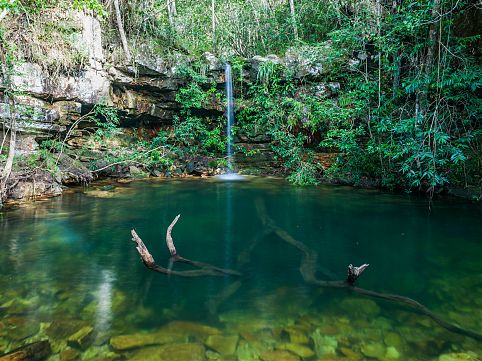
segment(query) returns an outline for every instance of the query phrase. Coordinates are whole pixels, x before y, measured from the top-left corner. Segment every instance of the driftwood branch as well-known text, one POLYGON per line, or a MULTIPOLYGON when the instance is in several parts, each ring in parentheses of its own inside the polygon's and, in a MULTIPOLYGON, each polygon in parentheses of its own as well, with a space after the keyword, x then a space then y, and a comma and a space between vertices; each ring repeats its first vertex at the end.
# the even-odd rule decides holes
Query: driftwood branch
POLYGON ((179 219, 180 218, 180 214, 176 216, 169 226, 166 233, 166 240, 167 246, 171 255, 172 256, 176 256, 177 254, 176 248, 175 248, 171 234, 173 228, 179 219))
POLYGON ((353 287, 355 283, 358 278, 361 274, 369 265, 370 264, 364 264, 358 267, 354 267, 351 263, 348 267, 348 273, 346 282, 347 281, 353 287))
POLYGON ((369 297, 382 299, 402 304, 410 307, 429 317, 442 327, 451 332, 469 337, 478 340, 482 340, 482 335, 474 331, 465 329, 457 325, 450 323, 434 313, 424 305, 410 298, 395 294, 390 294, 377 292, 353 286, 355 281, 368 266, 368 264, 364 264, 359 267, 348 266, 348 276, 346 280, 334 281, 320 280, 316 278, 317 262, 317 254, 303 243, 295 239, 288 233, 277 225, 267 214, 263 203, 257 200, 257 211, 264 226, 268 228, 280 238, 298 249, 302 254, 300 269, 303 278, 307 283, 322 287, 341 288, 346 288, 351 291, 358 294, 369 297))
POLYGON ((212 276, 224 276, 228 275, 235 276, 241 276, 239 272, 214 266, 210 264, 191 260, 178 255, 171 235, 172 230, 181 215, 177 215, 168 228, 166 235, 166 243, 171 255, 169 268, 165 268, 157 264, 142 240, 138 235, 135 230, 131 230, 132 239, 136 244, 136 248, 145 266, 154 271, 166 274, 187 277, 212 276), (197 269, 182 271, 176 271, 172 269, 172 265, 176 262, 180 262, 188 264, 196 268, 197 269))

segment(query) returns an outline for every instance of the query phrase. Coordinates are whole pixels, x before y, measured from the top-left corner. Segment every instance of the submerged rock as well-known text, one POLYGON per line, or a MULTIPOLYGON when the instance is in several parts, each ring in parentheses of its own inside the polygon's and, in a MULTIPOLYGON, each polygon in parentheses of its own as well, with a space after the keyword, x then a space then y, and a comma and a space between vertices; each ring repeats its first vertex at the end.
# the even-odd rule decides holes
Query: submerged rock
POLYGON ((0 361, 34 361, 46 359, 51 353, 50 345, 48 341, 44 340, 42 341, 36 342, 21 346, 17 349, 12 351, 7 354, 0 356, 0 361))
POLYGON ((70 336, 74 334, 87 325, 85 321, 79 320, 54 320, 46 330, 46 334, 51 338, 58 340, 62 339, 66 339, 70 336))
POLYGON ((205 345, 218 352, 222 355, 233 355, 236 351, 236 347, 238 343, 239 337, 238 335, 210 335, 207 339, 205 345))
POLYGON ((94 330, 93 328, 89 326, 85 326, 72 335, 68 338, 67 342, 69 346, 78 348, 82 349, 86 349, 93 341, 94 337, 94 330))
POLYGON ((479 359, 475 354, 467 353, 447 353, 449 354, 444 354, 439 356, 438 361, 480 361, 480 357, 479 359))
POLYGON ((183 342, 187 340, 187 336, 176 333, 165 332, 164 330, 151 333, 142 333, 126 335, 114 336, 110 338, 110 344, 114 350, 121 351, 137 348, 153 345, 157 345, 175 342, 183 342))
POLYGON ((402 340, 401 336, 396 333, 392 332, 388 332, 384 337, 384 341, 387 346, 391 346, 400 348, 403 344, 403 340, 402 340))
POLYGON ((398 350, 394 347, 393 346, 389 346, 386 351, 386 353, 385 358, 391 360, 399 359, 400 358, 400 354, 398 350))
POLYGON ((298 344, 308 344, 310 341, 309 336, 305 334, 301 328, 293 326, 292 326, 284 328, 284 330, 288 333, 290 341, 290 342, 298 344))
POLYGON ((239 343, 236 351, 236 355, 238 359, 238 361, 258 361, 260 360, 259 355, 255 348, 251 346, 247 341, 241 340, 239 343))
POLYGON ((276 346, 277 349, 290 351, 291 352, 303 358, 309 358, 315 355, 315 352, 310 348, 304 345, 293 343, 283 343, 276 346))
POLYGON ((61 352, 59 358, 60 356, 60 361, 76 361, 80 359, 80 355, 81 356, 79 351, 70 348, 61 352))
POLYGON ((205 361, 205 351, 204 346, 198 343, 186 343, 184 344, 172 344, 166 345, 161 348, 160 355, 160 359, 163 361, 205 361))
POLYGON ((319 329, 316 329, 311 336, 313 340, 315 347, 316 354, 320 357, 326 355, 335 355, 337 350, 338 344, 336 337, 332 336, 326 336, 321 333, 319 329))
POLYGON ((379 359, 383 359, 386 355, 387 351, 384 346, 384 345, 377 343, 363 343, 361 347, 361 351, 365 356, 379 359))
POLYGON ((39 332, 40 328, 40 323, 34 320, 26 318, 14 317, 15 318, 10 318, 6 320, 7 326, 7 334, 10 339, 14 341, 19 341, 31 336, 39 332))
POLYGON ((268 351, 261 354, 261 360, 266 361, 300 361, 300 358, 297 356, 288 351, 280 350, 276 350, 272 351, 268 351))

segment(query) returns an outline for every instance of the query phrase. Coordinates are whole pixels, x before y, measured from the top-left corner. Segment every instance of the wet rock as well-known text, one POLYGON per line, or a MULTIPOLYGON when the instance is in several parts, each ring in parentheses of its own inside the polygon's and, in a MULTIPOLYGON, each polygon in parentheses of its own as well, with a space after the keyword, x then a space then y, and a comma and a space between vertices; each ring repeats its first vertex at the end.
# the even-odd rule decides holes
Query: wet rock
POLYGON ((187 335, 183 335, 178 332, 169 332, 165 330, 155 332, 151 333, 142 333, 126 335, 114 336, 110 338, 110 344, 114 350, 120 351, 143 347, 153 345, 158 345, 168 343, 179 342, 183 342, 187 340, 187 335))
POLYGON ((283 343, 276 346, 277 349, 290 351, 291 352, 301 357, 302 358, 309 358, 315 355, 315 352, 310 348, 304 345, 293 343, 283 343))
POLYGON ((403 343, 401 336, 396 333, 392 332, 388 332, 384 337, 384 341, 387 346, 392 346, 398 348, 402 347, 403 343))
POLYGON ((344 355, 351 361, 357 361, 361 359, 361 355, 358 353, 352 350, 352 348, 344 347, 340 347, 340 352, 344 355))
POLYGON ((85 326, 70 336, 68 337, 67 344, 72 347, 83 349, 85 349, 93 342, 94 338, 94 329, 90 326, 85 326))
POLYGON ((74 334, 82 328, 87 326, 86 322, 81 320, 54 320, 50 325, 50 326, 46 328, 46 334, 51 338, 56 339, 54 340, 66 339, 70 336, 74 334))
POLYGON ((210 71, 224 71, 224 67, 222 62, 213 54, 209 52, 206 52, 202 54, 202 59, 206 62, 210 71))
POLYGON ((475 354, 467 353, 447 353, 449 354, 444 354, 439 356, 438 361, 480 361, 480 357, 479 359, 475 354))
POLYGON ((60 361, 76 361, 80 359, 80 352, 76 350, 70 348, 65 350, 60 353, 60 361))
POLYGON ((135 166, 129 166, 129 173, 131 177, 138 178, 142 178, 147 176, 148 174, 139 168, 135 166))
POLYGON ((242 333, 241 335, 257 353, 260 354, 264 352, 273 350, 277 342, 274 338, 270 330, 266 329, 253 333, 242 333))
POLYGON ((316 329, 311 336, 313 340, 315 346, 315 350, 316 354, 320 357, 326 355, 335 355, 337 350, 338 344, 336 337, 332 336, 326 336, 321 333, 319 329, 316 329))
POLYGON ((0 337, 0 353, 4 353, 8 348, 9 346, 9 341, 5 338, 0 337))
POLYGON ((160 347, 148 347, 141 349, 134 352, 132 354, 128 359, 130 361, 163 361, 160 356, 163 349, 160 347))
POLYGON ((259 355, 255 348, 251 346, 247 341, 241 340, 238 345, 236 352, 236 355, 239 361, 258 361, 260 360, 259 355))
POLYGON ((17 349, 12 351, 7 354, 0 357, 0 361, 35 361, 42 360, 48 357, 51 353, 50 345, 48 341, 44 340, 24 345, 17 349))
POLYGON ((201 344, 195 343, 186 343, 184 344, 171 344, 158 347, 148 347, 136 351, 129 357, 129 361, 205 361, 205 349, 201 344))
POLYGON ((198 343, 187 343, 183 344, 172 344, 166 345, 161 349, 160 356, 162 361, 205 361, 205 350, 203 345, 198 343))
POLYGON ((93 346, 89 347, 87 350, 83 351, 81 359, 87 361, 112 361, 120 359, 120 355, 116 353, 111 351, 107 344, 99 347, 93 346))
POLYGON ((261 360, 266 361, 300 361, 299 357, 293 354, 288 351, 280 350, 276 350, 272 351, 268 351, 261 354, 261 360))
POLYGON ((39 332, 40 328, 40 323, 34 320, 26 318, 13 317, 6 320, 7 328, 7 334, 10 339, 14 341, 19 341, 31 336, 39 332))
POLYGON ((9 181, 14 187, 10 190, 8 195, 10 199, 17 200, 23 200, 40 197, 51 197, 59 195, 63 192, 61 186, 50 173, 43 171, 38 171, 34 174, 30 174, 30 178, 26 179, 23 174, 17 173, 12 173, 9 181))
POLYGON ((235 353, 237 344, 239 339, 239 335, 210 335, 207 339, 205 345, 218 352, 222 355, 231 355, 235 353))
POLYGON ((290 342, 298 344, 308 344, 310 341, 309 337, 305 334, 303 330, 299 328, 292 326, 294 327, 288 327, 284 329, 289 335, 290 342))
POLYGON ((208 361, 216 361, 220 360, 220 354, 214 351, 208 350, 206 352, 206 357, 208 361))
POLYGON ((368 357, 376 358, 379 359, 383 359, 386 354, 386 350, 384 346, 382 344, 376 343, 363 343, 361 346, 361 350, 362 354, 368 357))
POLYGON ((400 354, 398 350, 394 347, 392 346, 388 346, 390 347, 387 347, 385 358, 391 360, 395 360, 400 358, 400 354))

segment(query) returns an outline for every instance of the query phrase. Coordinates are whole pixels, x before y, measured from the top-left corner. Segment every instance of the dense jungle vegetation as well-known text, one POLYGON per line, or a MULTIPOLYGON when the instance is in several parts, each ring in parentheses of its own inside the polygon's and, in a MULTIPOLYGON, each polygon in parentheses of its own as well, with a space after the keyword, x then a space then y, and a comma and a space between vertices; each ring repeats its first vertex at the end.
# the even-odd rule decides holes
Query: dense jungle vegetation
MULTIPOLYGON (((100 18, 109 46, 121 61, 128 62, 144 49, 150 49, 175 63, 186 57, 196 58, 207 51, 232 64, 235 75, 236 134, 247 134, 263 131, 270 139, 273 149, 288 171, 290 181, 299 185, 318 183, 321 178, 343 179, 358 185, 369 179, 385 188, 436 192, 450 185, 481 185, 482 108, 481 53, 482 4, 478 1, 458 0, 361 0, 214 0, 210 1, 174 0, 74 0, 0 0, 1 18, 16 18, 17 27, 6 26, 5 20, 0 20, 0 31, 3 73, 7 74, 13 63, 24 60, 38 62, 52 71, 71 70, 82 65, 83 55, 70 49, 70 30, 66 10, 75 9, 93 12, 100 18), (265 62, 259 68, 256 82, 243 82, 243 70, 252 56, 299 54, 309 65, 323 67, 323 86, 330 92, 320 92, 309 77, 298 79, 285 67, 275 62, 265 62), (336 157, 331 168, 323 169, 317 158, 318 153, 333 153, 336 157), (52 44, 69 55, 60 63, 45 52, 52 44)), ((220 157, 226 141, 223 117, 199 117, 195 111, 214 97, 223 101, 222 91, 209 83, 205 65, 197 60, 178 67, 178 71, 192 80, 176 97, 182 108, 174 123, 174 135, 161 132, 148 146, 151 150, 162 143, 178 154, 205 154, 220 157)))

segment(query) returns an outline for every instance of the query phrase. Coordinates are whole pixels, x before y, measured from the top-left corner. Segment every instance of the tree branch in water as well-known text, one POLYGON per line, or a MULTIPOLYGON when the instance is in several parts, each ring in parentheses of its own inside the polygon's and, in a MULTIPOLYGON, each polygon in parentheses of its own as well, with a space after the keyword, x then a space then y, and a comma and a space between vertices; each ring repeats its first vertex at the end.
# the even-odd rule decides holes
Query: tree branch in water
POLYGON ((166 243, 171 255, 170 261, 171 263, 180 262, 188 264, 197 268, 193 270, 179 271, 172 270, 172 267, 166 268, 158 265, 148 250, 144 243, 135 230, 131 230, 132 239, 136 244, 136 248, 145 266, 154 271, 170 275, 174 275, 186 277, 213 276, 224 276, 228 275, 235 276, 241 276, 239 272, 214 266, 210 264, 191 260, 178 255, 171 235, 172 230, 181 215, 177 215, 171 223, 166 233, 166 243))
POLYGON ((257 211, 264 226, 272 230, 273 233, 277 234, 279 238, 290 244, 302 252, 302 257, 300 267, 300 271, 305 282, 322 287, 341 288, 346 288, 351 291, 358 294, 369 297, 382 299, 402 304, 410 307, 429 317, 442 327, 451 332, 469 337, 478 340, 482 340, 482 335, 472 330, 468 330, 444 320, 422 304, 410 298, 395 294, 390 294, 377 292, 357 287, 354 286, 357 279, 368 266, 368 264, 364 264, 359 267, 348 266, 348 276, 346 280, 334 281, 321 280, 317 279, 315 275, 317 267, 317 254, 303 243, 295 239, 288 233, 277 225, 267 214, 264 203, 258 200, 256 204, 257 211))

